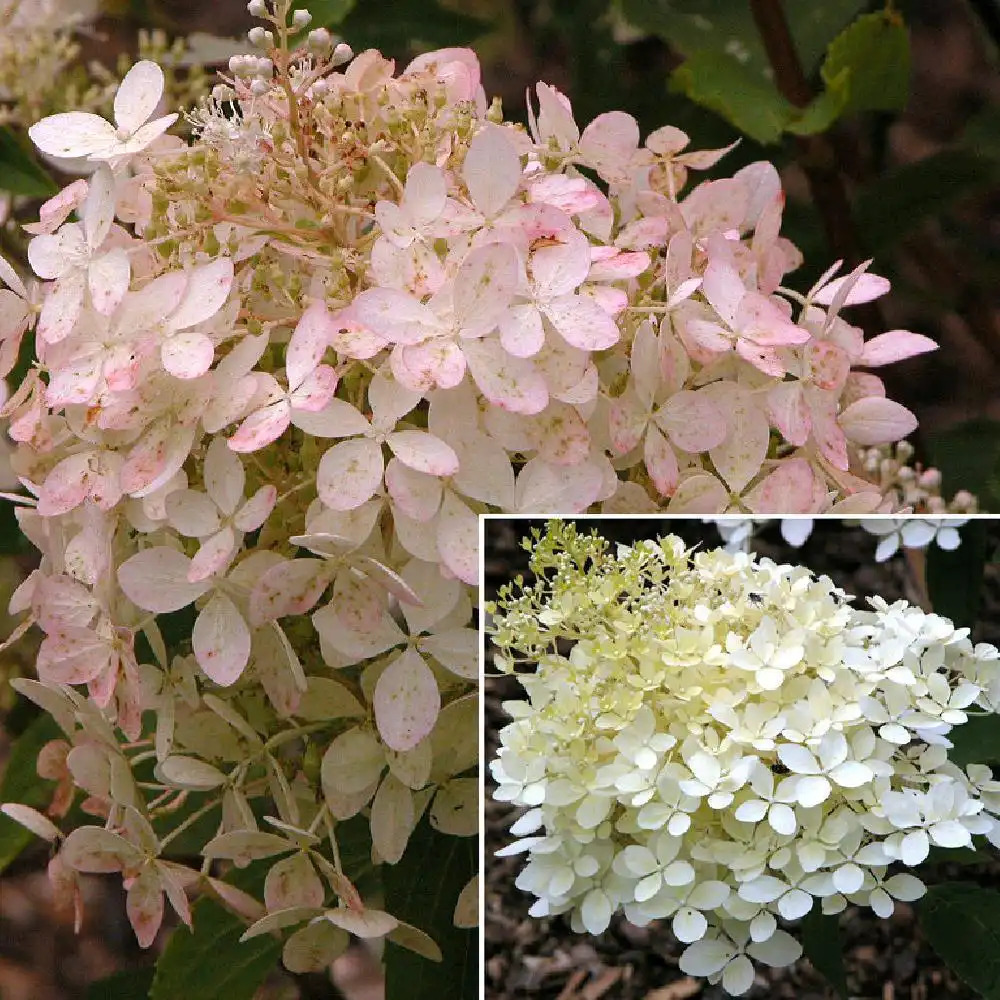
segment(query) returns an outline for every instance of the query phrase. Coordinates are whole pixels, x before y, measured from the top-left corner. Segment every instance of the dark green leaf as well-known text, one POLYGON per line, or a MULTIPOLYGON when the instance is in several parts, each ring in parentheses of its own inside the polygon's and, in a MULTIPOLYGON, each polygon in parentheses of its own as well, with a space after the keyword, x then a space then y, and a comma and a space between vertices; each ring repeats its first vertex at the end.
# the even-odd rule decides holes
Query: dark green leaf
POLYGON ((356 5, 356 0, 310 0, 305 6, 313 16, 309 28, 316 28, 320 27, 335 28, 339 26, 356 5))
POLYGON ((977 419, 931 436, 929 442, 931 462, 942 472, 942 493, 950 498, 957 490, 965 489, 977 494, 981 511, 1000 512, 1000 422, 986 419, 977 419))
POLYGON ((400 862, 383 870, 386 908, 390 913, 428 933, 442 950, 443 962, 436 963, 388 941, 386 948, 386 996, 416 1000, 457 1000, 476 996, 478 987, 478 939, 475 931, 455 928, 452 915, 460 892, 476 870, 476 837, 462 838, 442 834, 432 828, 425 815, 419 823, 400 862))
POLYGON ((337 27, 337 31, 357 51, 373 47, 391 55, 446 47, 466 45, 490 30, 491 23, 442 6, 432 0, 411 0, 407 4, 392 8, 391 13, 376 5, 364 4, 349 13, 337 27))
POLYGON ((86 996, 87 1000, 147 1000, 155 969, 151 966, 134 969, 127 969, 93 983, 88 988, 86 996))
MULTIPOLYGON (((36 766, 38 753, 45 744, 61 735, 61 730, 50 716, 44 714, 37 717, 14 744, 0 786, 0 802, 14 802, 23 803, 42 810, 51 800, 54 783, 38 776, 36 766)), ((32 840, 37 840, 34 834, 4 815, 0 814, 0 873, 4 870, 32 840)))
POLYGON ((7 127, 0 127, 0 189, 19 195, 40 198, 48 197, 58 192, 58 187, 36 160, 23 142, 7 127))
POLYGON ((929 864, 972 865, 991 865, 996 863, 994 857, 984 851, 967 848, 945 848, 931 845, 930 851, 925 863, 929 864))
POLYGON ((946 883, 931 887, 918 906, 919 918, 926 938, 938 954, 959 977, 988 1000, 1000 1000, 1000 893, 968 883, 946 883))
MULTIPOLYGON (((767 79, 765 73, 768 63, 749 5, 745 0, 620 0, 620 10, 625 20, 635 27, 661 37, 680 53, 690 56, 695 52, 710 49, 735 56, 757 79, 767 79)), ((864 0, 826 0, 822 3, 785 3, 785 11, 800 60, 809 72, 815 67, 830 41, 864 5, 864 0)))
POLYGON ((967 150, 955 149, 941 152, 890 171, 866 186, 855 202, 853 216, 869 253, 879 255, 893 248, 900 239, 929 217, 939 215, 960 198, 1000 182, 1000 164, 988 157, 978 155, 967 150))
MULTIPOLYGON (((279 960, 282 944, 267 934, 240 944, 239 938, 248 925, 210 898, 203 898, 193 907, 193 932, 181 925, 174 931, 157 965, 148 1000, 251 1000, 258 988, 279 960)), ((264 862, 234 872, 227 879, 246 891, 258 890, 270 865, 264 862)))
POLYGON ((948 552, 933 543, 927 552, 926 569, 928 589, 934 611, 952 620, 957 627, 970 627, 977 621, 983 586, 983 573, 987 550, 986 525, 982 520, 974 520, 959 529, 962 542, 957 549, 948 552))
POLYGON ((902 110, 908 100, 910 68, 910 48, 908 31, 896 12, 884 11, 862 15, 831 42, 821 70, 822 78, 828 85, 847 71, 848 100, 846 110, 851 112, 875 110, 894 111, 902 110))
POLYGON ((990 715, 971 715, 965 724, 953 728, 947 737, 954 745, 948 755, 950 760, 958 766, 964 768, 967 764, 1000 762, 1000 716, 990 715))
POLYGON ((801 927, 801 937, 804 953, 816 970, 826 978, 838 996, 847 1000, 848 992, 846 977, 843 961, 843 947, 838 916, 823 914, 816 905, 803 920, 801 927))
POLYGON ((796 113, 794 107, 780 95, 773 84, 753 73, 734 57, 709 50, 693 53, 671 76, 671 89, 682 92, 693 101, 719 114, 742 132, 763 144, 776 143, 796 113))

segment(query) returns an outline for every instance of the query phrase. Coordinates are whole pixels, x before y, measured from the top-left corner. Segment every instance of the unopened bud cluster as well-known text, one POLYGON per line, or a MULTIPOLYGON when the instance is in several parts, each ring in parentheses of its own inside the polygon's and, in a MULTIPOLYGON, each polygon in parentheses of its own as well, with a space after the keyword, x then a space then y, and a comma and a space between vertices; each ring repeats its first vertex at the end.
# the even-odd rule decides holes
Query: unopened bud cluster
POLYGON ((967 630, 905 603, 870 598, 868 611, 853 607, 847 594, 805 568, 720 550, 691 553, 676 536, 612 550, 602 538, 578 534, 572 525, 555 523, 528 543, 535 584, 505 587, 493 610, 497 665, 509 672, 526 660, 538 667, 518 674, 529 700, 504 703, 515 720, 500 731, 501 747, 491 766, 498 799, 529 807, 511 829, 520 839, 500 852, 529 854, 516 885, 538 897, 531 914, 568 913, 575 931, 602 932, 617 909, 636 925, 666 919, 684 946, 679 967, 740 995, 752 986, 754 961, 781 966, 798 959, 802 947, 778 922, 794 922, 816 908, 833 915, 852 902, 888 918, 896 900, 914 900, 925 892, 922 882, 904 869, 923 863, 932 847, 965 848, 977 834, 1000 844, 1000 786, 987 766, 957 767, 948 760, 949 733, 975 712, 995 712, 1000 704, 1000 660, 995 646, 971 644, 967 630))

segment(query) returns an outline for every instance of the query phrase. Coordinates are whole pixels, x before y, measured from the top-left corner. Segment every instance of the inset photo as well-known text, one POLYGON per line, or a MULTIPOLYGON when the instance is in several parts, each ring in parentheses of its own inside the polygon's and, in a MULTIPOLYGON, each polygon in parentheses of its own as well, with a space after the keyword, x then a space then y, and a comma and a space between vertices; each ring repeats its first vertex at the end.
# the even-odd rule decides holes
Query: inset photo
POLYGON ((551 520, 487 516, 484 520, 485 753, 484 996, 490 1000, 716 1000, 735 995, 758 1000, 963 1000, 996 994, 1000 904, 1000 519, 904 517, 807 519, 577 517, 551 520))

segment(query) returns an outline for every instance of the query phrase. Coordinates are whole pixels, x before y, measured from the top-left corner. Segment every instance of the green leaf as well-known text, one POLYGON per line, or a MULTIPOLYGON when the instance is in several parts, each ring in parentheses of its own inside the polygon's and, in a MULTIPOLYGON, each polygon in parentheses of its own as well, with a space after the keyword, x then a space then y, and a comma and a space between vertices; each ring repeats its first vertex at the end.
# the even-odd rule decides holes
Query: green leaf
POLYGON ((948 752, 949 759, 963 769, 967 764, 1000 762, 1000 716, 990 715, 970 715, 966 723, 953 728, 947 737, 955 746, 948 752))
POLYGON ((394 54, 466 45, 491 29, 491 23, 443 6, 433 0, 410 0, 405 4, 392 9, 391 14, 377 5, 365 4, 352 10, 337 27, 337 31, 357 51, 374 47, 388 54, 394 54))
POLYGON ((456 928, 453 923, 453 913, 459 894, 476 870, 476 837, 461 838, 442 834, 432 828, 425 814, 416 828, 399 863, 383 869, 386 911, 428 933, 441 949, 443 961, 436 963, 390 941, 386 944, 386 997, 404 997, 408 1000, 441 1000, 476 996, 478 985, 478 937, 475 931, 456 928))
POLYGON ((671 89, 685 94, 693 101, 719 114, 742 132, 763 144, 776 143, 795 116, 796 110, 776 89, 773 84, 755 74, 733 56, 708 50, 695 53, 674 71, 671 78, 671 89))
POLYGON ((857 228, 869 253, 878 256, 895 247, 899 240, 928 218, 941 214, 960 198, 1000 183, 1000 164, 988 157, 960 149, 943 151, 890 171, 866 186, 855 201, 853 213, 857 228))
POLYGON ((803 920, 801 927, 801 937, 804 953, 816 970, 826 978, 837 995, 845 1000, 849 997, 843 958, 843 947, 838 915, 825 915, 815 906, 803 920))
POLYGON ((889 10, 860 16, 831 42, 821 69, 821 76, 828 85, 846 70, 849 74, 847 110, 852 112, 873 110, 898 111, 905 107, 909 95, 910 49, 908 32, 898 13, 889 10))
POLYGON ((356 0, 307 0, 303 5, 313 17, 309 27, 314 28, 322 27, 333 28, 339 26, 356 5, 356 0))
POLYGON ((39 198, 46 198, 56 193, 58 188, 53 180, 38 163, 22 141, 7 127, 1 127, 0 132, 0 188, 13 194, 39 198))
POLYGON ((792 121, 785 127, 786 131, 799 135, 810 135, 826 131, 840 117, 847 105, 849 94, 849 72, 846 68, 829 82, 823 92, 818 96, 792 121))
POLYGON ((976 849, 964 848, 945 848, 932 845, 924 864, 947 864, 967 866, 976 865, 995 865, 995 858, 987 852, 976 849))
MULTIPOLYGON (((44 809, 51 799, 54 782, 38 777, 36 766, 38 753, 45 744, 61 735, 61 731, 51 716, 43 714, 38 716, 14 743, 0 786, 0 802, 16 802, 26 804, 38 809, 44 809)), ((0 814, 0 873, 21 853, 27 845, 37 838, 29 831, 5 815, 0 814)))
MULTIPOLYGON (((711 50, 730 54, 739 60, 752 75, 767 80, 768 61, 758 34, 749 4, 742 0, 619 0, 620 14, 631 26, 661 37, 682 54, 689 56, 698 51, 711 50)), ((830 41, 865 5, 864 0, 825 0, 821 3, 785 3, 785 12, 800 60, 808 72, 815 67, 830 41)))
POLYGON ((946 883, 931 887, 918 905, 919 919, 926 938, 938 954, 959 977, 988 1000, 1000 1000, 1000 893, 968 883, 946 883))
MULTIPOLYGON (((148 1000, 250 1000, 278 961, 282 946, 281 942, 266 934, 240 944, 239 938, 247 928, 245 923, 211 898, 202 898, 193 908, 193 932, 181 925, 173 932, 158 962, 148 1000)), ((270 864, 264 863, 233 872, 227 879, 247 891, 261 883, 270 864)))
POLYGON ((982 511, 1000 512, 1000 422, 987 419, 976 419, 931 436, 929 442, 931 462, 942 472, 942 491, 945 496, 950 496, 964 488, 976 494, 982 511))
POLYGON ((111 976, 94 982, 88 988, 85 1000, 147 1000, 153 979, 154 969, 151 965, 134 969, 126 969, 111 976))
POLYGON ((987 546, 986 525, 983 520, 974 520, 959 529, 961 544, 954 551, 946 551, 933 543, 927 551, 926 571, 929 594, 934 611, 952 620, 957 627, 971 627, 978 619, 987 546))

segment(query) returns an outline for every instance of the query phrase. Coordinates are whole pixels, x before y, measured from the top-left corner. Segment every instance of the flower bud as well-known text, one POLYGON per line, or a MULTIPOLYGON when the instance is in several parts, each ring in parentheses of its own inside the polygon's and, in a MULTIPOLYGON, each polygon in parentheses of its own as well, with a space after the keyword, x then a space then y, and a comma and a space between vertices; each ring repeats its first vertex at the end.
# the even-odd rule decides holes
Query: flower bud
POLYGON ((252 45, 262 48, 267 47, 273 44, 273 34, 259 25, 252 28, 248 33, 248 39, 252 45))
POLYGON ((264 79, 256 78, 251 84, 250 89, 252 94, 256 96, 262 96, 268 93, 270 89, 270 83, 264 79))
POLYGON ((336 66, 342 65, 350 61, 354 56, 352 48, 346 42, 340 42, 334 49, 332 59, 333 65, 336 66))
POLYGON ((292 14, 292 27, 298 30, 304 29, 312 20, 312 16, 307 9, 295 9, 292 14))
POLYGON ((268 12, 264 0, 251 0, 247 5, 247 9, 250 14, 255 17, 266 17, 268 12))
POLYGON ((329 51, 332 43, 332 39, 329 31, 324 28, 318 28, 309 32, 307 39, 307 45, 309 49, 315 52, 322 53, 329 51))

